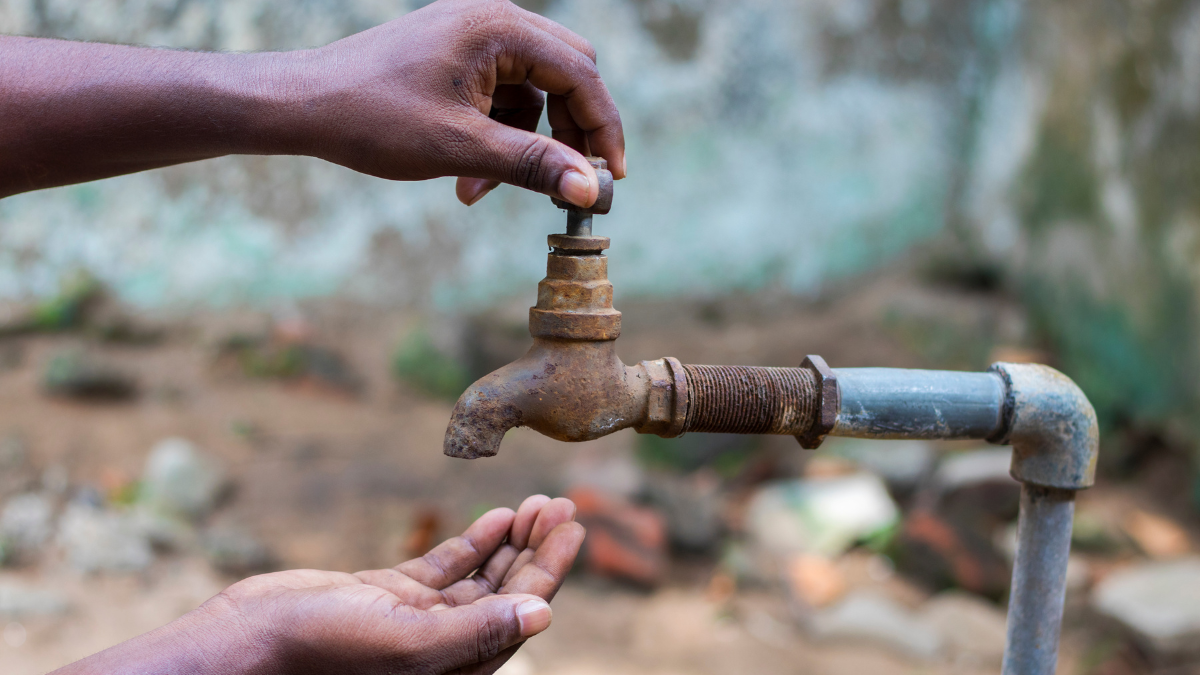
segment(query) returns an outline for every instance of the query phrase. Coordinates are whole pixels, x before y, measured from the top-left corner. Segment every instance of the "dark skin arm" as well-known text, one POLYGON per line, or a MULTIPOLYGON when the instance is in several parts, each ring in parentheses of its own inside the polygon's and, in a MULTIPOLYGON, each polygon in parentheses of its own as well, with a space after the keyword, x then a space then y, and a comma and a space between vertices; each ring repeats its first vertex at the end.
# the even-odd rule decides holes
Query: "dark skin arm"
POLYGON ((549 627, 552 615, 548 605, 568 574, 585 535, 582 526, 574 522, 575 506, 568 500, 535 496, 527 499, 516 512, 500 508, 483 515, 460 536, 443 543, 425 556, 391 568, 351 574, 313 570, 295 570, 248 578, 234 585, 195 610, 168 625, 55 671, 55 675, 79 675, 96 673, 254 675, 303 675, 309 673, 490 675, 506 662, 525 640, 549 627))
POLYGON ((231 154, 283 154, 315 156, 381 178, 406 181, 458 175, 457 197, 471 205, 502 181, 588 206, 595 200, 599 184, 584 154, 604 156, 617 179, 625 175, 624 141, 619 114, 595 66, 595 54, 588 42, 560 25, 501 0, 441 0, 393 21, 316 49, 271 53, 203 53, 30 38, 0 36, 0 197, 231 154), (533 133, 545 105, 554 138, 533 133))

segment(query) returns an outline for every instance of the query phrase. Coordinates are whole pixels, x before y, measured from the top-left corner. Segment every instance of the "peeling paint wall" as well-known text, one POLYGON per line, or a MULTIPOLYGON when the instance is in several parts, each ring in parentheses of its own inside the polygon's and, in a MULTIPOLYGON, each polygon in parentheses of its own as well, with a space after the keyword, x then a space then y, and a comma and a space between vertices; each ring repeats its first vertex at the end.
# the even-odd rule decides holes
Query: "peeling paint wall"
POLYGON ((1200 2, 1116 2, 1097 7, 1047 2, 1029 4, 1011 46, 998 59, 997 73, 974 133, 976 152, 961 208, 969 215, 971 244, 1007 269, 1038 330, 1108 422, 1138 427, 1177 429, 1192 437, 1200 430, 1192 413, 1200 402, 1200 345, 1197 340, 1197 293, 1200 289, 1200 61, 1200 2))
MULTIPOLYGON (((597 45, 602 71, 623 113, 629 145, 630 178, 618 184, 615 209, 596 228, 614 239, 612 276, 623 294, 671 294, 690 287, 710 291, 777 285, 805 293, 830 278, 868 269, 941 230, 956 104, 953 46, 931 44, 953 3, 895 3, 810 1, 526 0, 525 4, 577 30, 597 45), (661 273, 667 249, 688 261, 683 275, 661 273), (924 68, 921 61, 936 52, 938 68, 924 68), (917 38, 888 35, 890 23, 917 38)), ((235 157, 6 199, 0 205, 0 296, 46 293, 71 267, 86 266, 134 302, 152 306, 197 302, 237 303, 339 293, 377 302, 460 306, 514 293, 529 296, 542 271, 545 234, 562 229, 563 216, 544 198, 504 187, 470 210, 456 203, 450 179, 420 184, 392 184, 309 159, 235 157)), ((195 0, 0 0, 0 31, 206 49, 286 49, 320 44, 411 10, 404 2, 305 0, 289 2, 195 0)))
MULTIPOLYGON (((935 236, 954 243, 966 263, 996 267, 1029 308, 1037 331, 1110 420, 1189 427, 1198 401, 1197 293, 1200 279, 1200 3, 1195 0, 1116 0, 1104 3, 919 0, 523 0, 523 4, 589 37, 627 125, 630 178, 619 184, 613 213, 597 222, 597 231, 613 237, 611 275, 621 294, 665 295, 774 286, 808 294, 833 279, 870 269, 935 236), (688 264, 666 266, 667 252, 688 264)), ((0 201, 0 297, 47 294, 66 271, 86 266, 131 301, 148 306, 254 303, 334 293, 378 303, 462 308, 509 295, 530 298, 542 271, 544 236, 561 228, 563 217, 542 197, 503 187, 471 210, 456 203, 450 178, 421 184, 389 183, 309 159, 233 157, 0 201)), ((287 49, 322 44, 415 8, 402 0, 0 0, 0 31, 204 49, 287 49)))

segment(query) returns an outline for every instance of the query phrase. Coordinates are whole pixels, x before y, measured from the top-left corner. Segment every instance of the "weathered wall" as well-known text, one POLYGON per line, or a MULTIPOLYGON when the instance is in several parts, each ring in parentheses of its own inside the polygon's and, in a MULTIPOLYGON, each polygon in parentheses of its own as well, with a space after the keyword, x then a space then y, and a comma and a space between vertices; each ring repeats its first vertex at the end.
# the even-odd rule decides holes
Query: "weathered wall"
MULTIPOLYGON (((1197 404, 1196 290, 1200 288, 1200 1, 1119 0, 1103 3, 919 0, 525 0, 523 4, 585 34, 599 49, 601 68, 627 122, 630 178, 619 185, 615 209, 597 228, 614 238, 612 275, 621 293, 665 294, 775 285, 806 293, 830 279, 866 270, 939 233, 965 265, 992 266, 1029 307, 1039 332, 1110 420, 1183 427, 1197 404), (668 252, 686 265, 661 266, 668 252)), ((91 184, 20 196, 0 202, 0 296, 48 292, 66 269, 87 266, 132 301, 152 305, 198 302, 273 302, 280 299, 338 292, 372 301, 458 307, 513 293, 528 297, 541 272, 543 236, 560 228, 562 217, 545 199, 505 187, 471 210, 455 203, 449 179, 422 184, 391 184, 305 158, 229 158, 91 184)), ((207 49, 296 48, 326 42, 398 15, 416 5, 396 0, 0 0, 0 31, 207 49)))
MULTIPOLYGON (((814 289, 826 278, 868 268, 939 230, 952 148, 946 131, 954 126, 953 60, 940 54, 936 69, 918 63, 934 49, 915 44, 898 63, 891 43, 873 40, 860 49, 855 36, 870 33, 877 9, 872 2, 545 0, 525 3, 587 36, 600 52, 602 70, 623 113, 629 144, 630 179, 619 184, 615 210, 597 228, 614 238, 613 276, 623 293, 672 293, 686 287, 713 290, 777 283, 801 291, 814 289), (683 274, 662 275, 663 266, 641 265, 669 251, 686 263, 683 274)), ((0 294, 46 292, 70 266, 86 265, 136 302, 243 301, 343 291, 377 301, 453 304, 516 291, 528 296, 540 272, 545 234, 561 229, 563 217, 546 199, 505 187, 471 210, 456 204, 450 180, 395 185, 306 158, 230 158, 92 184, 21 196, 0 202, 0 294)), ((0 0, 0 29, 15 32, 207 49, 285 49, 320 44, 410 10, 404 1, 334 0, 0 0)), ((929 3, 917 3, 907 19, 917 34, 945 19, 929 3)))
POLYGON ((1200 8, 1200 2, 1035 3, 1028 6, 1018 35, 997 59, 996 74, 976 124, 969 165, 971 178, 959 204, 967 223, 965 238, 986 258, 999 261, 1030 310, 1037 329, 1063 360, 1061 365, 1080 382, 1107 421, 1196 434, 1198 355, 1196 315, 1200 275, 1200 8))

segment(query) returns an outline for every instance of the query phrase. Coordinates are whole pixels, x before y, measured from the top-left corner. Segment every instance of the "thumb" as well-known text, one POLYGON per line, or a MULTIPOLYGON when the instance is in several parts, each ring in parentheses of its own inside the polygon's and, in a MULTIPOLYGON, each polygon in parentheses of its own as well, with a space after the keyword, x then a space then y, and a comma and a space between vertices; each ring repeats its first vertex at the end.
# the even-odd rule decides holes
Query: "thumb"
POLYGON ((474 130, 471 156, 465 158, 465 166, 457 175, 500 181, 562 199, 579 206, 592 206, 599 193, 599 184, 594 170, 581 153, 568 146, 547 136, 508 126, 487 118, 482 118, 470 127, 474 130))
POLYGON ((543 631, 550 625, 552 612, 546 600, 533 595, 517 594, 487 596, 467 605, 425 612, 424 643, 430 646, 428 652, 429 660, 445 671, 491 660, 509 647, 519 643, 543 631))

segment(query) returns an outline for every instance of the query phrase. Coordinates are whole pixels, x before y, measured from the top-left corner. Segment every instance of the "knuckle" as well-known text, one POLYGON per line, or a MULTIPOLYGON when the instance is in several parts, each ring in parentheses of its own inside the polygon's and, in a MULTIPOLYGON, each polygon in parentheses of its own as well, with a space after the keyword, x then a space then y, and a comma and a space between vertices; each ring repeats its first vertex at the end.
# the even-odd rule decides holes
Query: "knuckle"
POLYGON ((590 61, 595 64, 597 60, 597 53, 591 42, 584 38, 580 38, 580 47, 583 54, 587 56, 590 61))
POLYGON ((515 185, 535 189, 543 188, 548 181, 550 168, 547 161, 548 144, 540 139, 533 139, 523 150, 513 168, 510 182, 515 185))
POLYGON ((488 613, 478 633, 477 648, 479 661, 487 661, 498 655, 505 645, 505 638, 507 633, 505 621, 496 615, 488 613))

